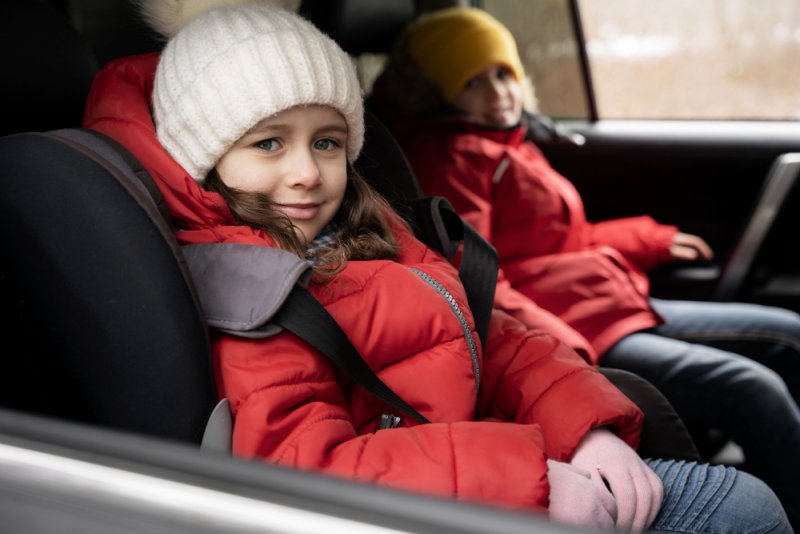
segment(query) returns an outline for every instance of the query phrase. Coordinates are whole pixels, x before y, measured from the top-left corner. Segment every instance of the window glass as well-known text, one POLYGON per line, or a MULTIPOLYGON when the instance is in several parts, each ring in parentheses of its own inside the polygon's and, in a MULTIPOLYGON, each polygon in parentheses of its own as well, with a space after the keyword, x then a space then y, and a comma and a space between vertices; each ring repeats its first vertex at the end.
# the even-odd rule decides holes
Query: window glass
POLYGON ((800 119, 800 1, 791 0, 579 0, 580 9, 600 118, 631 119, 800 119))
POLYGON ((579 54, 571 24, 567 0, 483 0, 482 7, 508 27, 515 36, 523 64, 533 84, 538 110, 551 117, 583 119, 588 117, 588 108, 579 63, 579 54))

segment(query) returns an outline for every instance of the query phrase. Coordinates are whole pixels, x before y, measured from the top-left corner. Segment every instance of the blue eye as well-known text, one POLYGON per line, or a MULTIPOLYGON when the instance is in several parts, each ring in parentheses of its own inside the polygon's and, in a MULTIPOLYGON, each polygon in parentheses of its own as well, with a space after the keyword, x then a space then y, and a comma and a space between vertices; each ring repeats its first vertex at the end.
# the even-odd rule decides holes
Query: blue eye
POLYGON ((341 147, 341 144, 338 140, 330 138, 322 138, 314 141, 314 148, 318 150, 331 151, 341 147))
POLYGON ((255 147, 269 152, 278 150, 281 145, 277 138, 269 138, 258 142, 254 145, 255 147))

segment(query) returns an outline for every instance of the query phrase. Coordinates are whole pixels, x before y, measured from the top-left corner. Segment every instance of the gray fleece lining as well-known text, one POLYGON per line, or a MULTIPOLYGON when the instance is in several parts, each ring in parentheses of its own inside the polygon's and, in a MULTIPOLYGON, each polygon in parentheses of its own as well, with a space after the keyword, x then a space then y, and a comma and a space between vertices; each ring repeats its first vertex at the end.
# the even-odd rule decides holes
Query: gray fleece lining
POLYGON ((307 285, 310 275, 310 263, 287 251, 261 246, 242 244, 214 243, 185 245, 182 250, 197 290, 202 308, 209 326, 227 333, 248 338, 264 338, 278 333, 282 328, 270 323, 295 284, 307 285))

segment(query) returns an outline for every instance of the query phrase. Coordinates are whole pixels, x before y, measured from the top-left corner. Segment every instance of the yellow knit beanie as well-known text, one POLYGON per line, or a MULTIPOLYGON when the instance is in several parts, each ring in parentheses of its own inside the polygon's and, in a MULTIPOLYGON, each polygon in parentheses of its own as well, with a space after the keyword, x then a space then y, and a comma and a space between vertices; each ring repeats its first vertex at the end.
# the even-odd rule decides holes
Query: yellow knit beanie
POLYGON ((408 52, 419 67, 423 75, 431 80, 438 86, 447 102, 452 102, 471 78, 485 68, 499 64, 508 67, 518 81, 522 81, 524 69, 521 64, 514 37, 505 26, 486 12, 480 9, 455 7, 436 11, 421 17, 410 26, 408 32, 408 52))

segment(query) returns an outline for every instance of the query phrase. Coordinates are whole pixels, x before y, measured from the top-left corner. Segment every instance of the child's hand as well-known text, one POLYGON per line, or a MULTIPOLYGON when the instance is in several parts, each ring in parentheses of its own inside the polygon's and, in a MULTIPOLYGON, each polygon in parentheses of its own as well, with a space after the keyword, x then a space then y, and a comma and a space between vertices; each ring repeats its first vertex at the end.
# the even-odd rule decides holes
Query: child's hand
POLYGON ((642 532, 654 521, 660 508, 663 495, 663 484, 656 474, 644 463, 635 451, 619 438, 607 429, 597 429, 588 433, 578 447, 570 463, 574 466, 591 473, 595 472, 607 482, 616 502, 617 512, 615 525, 619 530, 642 532))
POLYGON ((581 526, 610 530, 614 529, 617 510, 615 500, 598 475, 593 476, 588 472, 566 463, 551 460, 547 460, 548 470, 548 479, 550 486, 550 496, 549 513, 551 520, 581 526))
POLYGON ((709 245, 700 237, 695 235, 679 232, 674 235, 670 249, 673 259, 682 261, 709 260, 713 259, 713 252, 709 245))

